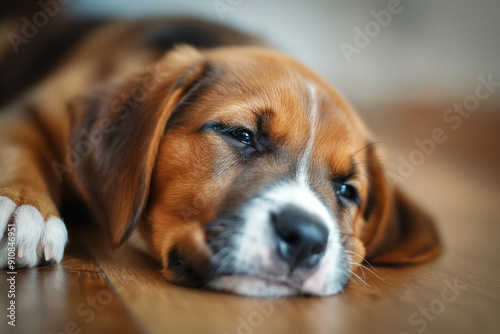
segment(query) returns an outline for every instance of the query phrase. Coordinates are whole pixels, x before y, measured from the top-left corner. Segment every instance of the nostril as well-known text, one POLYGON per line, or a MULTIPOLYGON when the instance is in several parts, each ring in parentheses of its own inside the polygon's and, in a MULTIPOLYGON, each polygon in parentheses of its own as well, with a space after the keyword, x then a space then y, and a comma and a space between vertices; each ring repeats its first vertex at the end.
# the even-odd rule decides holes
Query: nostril
POLYGON ((311 253, 314 254, 319 254, 323 252, 324 248, 325 247, 321 244, 317 244, 312 248, 311 253))
MULTIPOLYGON (((287 244, 294 245, 299 243, 301 238, 300 237, 298 233, 293 231, 289 232, 291 232, 284 235, 280 235, 280 236, 284 242, 285 241, 287 244)), ((279 235, 279 232, 278 233, 279 235)))

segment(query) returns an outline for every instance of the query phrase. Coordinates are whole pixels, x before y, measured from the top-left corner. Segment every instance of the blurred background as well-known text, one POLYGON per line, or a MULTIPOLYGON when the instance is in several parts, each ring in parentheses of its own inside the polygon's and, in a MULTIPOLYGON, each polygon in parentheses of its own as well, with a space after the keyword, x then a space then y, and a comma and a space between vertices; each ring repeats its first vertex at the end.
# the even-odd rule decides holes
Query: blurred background
POLYGON ((79 16, 123 18, 168 15, 193 15, 235 27, 246 32, 262 36, 273 46, 296 57, 320 73, 329 81, 341 89, 348 98, 357 103, 383 102, 387 96, 397 99, 422 97, 440 99, 446 94, 449 98, 459 98, 470 93, 475 87, 477 76, 491 74, 500 76, 500 0, 408 0, 394 1, 386 0, 352 1, 328 0, 185 0, 181 1, 149 0, 138 1, 132 0, 89 0, 81 1, 73 0, 68 3, 68 10, 79 16), (388 12, 388 6, 398 3, 390 18, 381 18, 383 25, 378 22, 373 13, 388 12), (359 49, 346 58, 341 46, 343 42, 359 49), (365 33, 369 40, 366 46, 361 37, 356 45, 356 27, 365 33), (370 24, 371 20, 378 24, 370 24))

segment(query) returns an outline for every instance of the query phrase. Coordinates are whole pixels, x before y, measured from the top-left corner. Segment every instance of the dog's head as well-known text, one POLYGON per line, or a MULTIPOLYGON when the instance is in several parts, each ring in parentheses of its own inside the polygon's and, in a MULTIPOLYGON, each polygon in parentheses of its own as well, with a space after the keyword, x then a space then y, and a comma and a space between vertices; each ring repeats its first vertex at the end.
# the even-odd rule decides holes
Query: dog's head
POLYGON ((124 241, 137 224, 162 262, 166 279, 175 283, 251 295, 278 296, 303 294, 328 295, 341 291, 348 281, 352 270, 366 257, 372 263, 402 264, 425 260, 438 253, 438 237, 430 219, 387 182, 370 135, 356 114, 340 95, 313 72, 289 57, 266 50, 247 48, 224 48, 201 52, 189 47, 180 47, 169 53, 156 65, 73 106, 70 145, 75 152, 83 151, 75 165, 79 187, 98 216, 109 225, 113 241, 118 244, 124 241))

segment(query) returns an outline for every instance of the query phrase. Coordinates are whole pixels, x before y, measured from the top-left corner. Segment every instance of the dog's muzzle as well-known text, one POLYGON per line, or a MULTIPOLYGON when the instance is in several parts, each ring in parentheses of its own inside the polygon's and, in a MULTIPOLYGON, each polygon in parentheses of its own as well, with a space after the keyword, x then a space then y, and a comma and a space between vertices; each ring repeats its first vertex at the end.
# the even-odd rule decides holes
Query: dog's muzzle
POLYGON ((213 275, 208 287, 214 289, 255 296, 279 296, 304 294, 319 295, 328 295, 340 292, 348 280, 349 268, 344 248, 341 243, 337 220, 330 210, 308 186, 295 182, 273 184, 243 203, 230 214, 214 222, 209 228, 222 231, 208 240, 214 254, 211 261, 213 275))

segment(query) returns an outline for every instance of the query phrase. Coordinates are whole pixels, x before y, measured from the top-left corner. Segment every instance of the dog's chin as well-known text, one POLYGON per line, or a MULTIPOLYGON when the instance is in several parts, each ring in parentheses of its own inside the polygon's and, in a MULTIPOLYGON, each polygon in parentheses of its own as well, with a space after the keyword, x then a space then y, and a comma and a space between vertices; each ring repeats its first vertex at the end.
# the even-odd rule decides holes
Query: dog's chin
POLYGON ((211 290, 218 291, 227 292, 239 295, 254 297, 279 298, 284 297, 301 296, 318 297, 332 295, 341 292, 343 288, 331 289, 310 289, 307 283, 305 283, 301 286, 289 282, 266 277, 237 275, 222 275, 208 283, 207 287, 211 290))
POLYGON ((283 297, 292 296, 307 295, 307 291, 302 291, 300 287, 291 284, 285 281, 274 280, 269 278, 254 276, 232 275, 223 275, 211 281, 208 285, 209 289, 217 291, 220 291, 232 293, 240 295, 256 297, 283 297))

